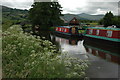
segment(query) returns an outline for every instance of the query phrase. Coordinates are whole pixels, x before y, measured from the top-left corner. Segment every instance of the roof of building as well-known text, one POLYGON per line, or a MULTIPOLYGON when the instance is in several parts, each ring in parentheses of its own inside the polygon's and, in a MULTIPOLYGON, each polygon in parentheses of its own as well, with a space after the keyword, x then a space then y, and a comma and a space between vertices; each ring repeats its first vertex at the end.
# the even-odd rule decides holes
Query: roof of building
POLYGON ((64 16, 61 16, 63 20, 64 19, 66 21, 70 22, 74 17, 79 20, 80 20, 80 17, 76 15, 72 14, 64 14, 64 16))

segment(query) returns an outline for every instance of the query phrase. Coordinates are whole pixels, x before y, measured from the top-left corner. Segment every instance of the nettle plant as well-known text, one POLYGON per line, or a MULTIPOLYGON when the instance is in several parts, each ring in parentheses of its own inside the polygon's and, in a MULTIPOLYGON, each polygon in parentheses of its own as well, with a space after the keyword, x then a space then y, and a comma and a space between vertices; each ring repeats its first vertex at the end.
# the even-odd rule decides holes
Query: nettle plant
POLYGON ((27 33, 23 33, 22 29, 17 25, 15 25, 11 27, 6 31, 2 34, 3 38, 2 40, 3 42, 2 50, 3 68, 3 78, 83 78, 85 75, 85 70, 88 66, 88 62, 82 60, 69 57, 66 53, 57 54, 61 52, 56 51, 56 46, 51 43, 51 42, 47 40, 43 40, 38 36, 34 36, 27 33))

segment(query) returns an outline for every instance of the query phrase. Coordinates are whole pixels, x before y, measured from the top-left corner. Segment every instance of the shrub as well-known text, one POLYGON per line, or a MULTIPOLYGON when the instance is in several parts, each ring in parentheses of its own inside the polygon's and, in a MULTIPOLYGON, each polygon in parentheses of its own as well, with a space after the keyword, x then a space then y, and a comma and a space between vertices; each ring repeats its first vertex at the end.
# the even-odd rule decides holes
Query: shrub
POLYGON ((88 61, 83 61, 78 59, 74 59, 70 57, 66 54, 58 54, 58 51, 56 51, 55 46, 51 42, 47 40, 43 40, 38 36, 33 36, 27 33, 23 33, 22 29, 17 25, 11 26, 8 30, 3 33, 3 52, 2 56, 3 60, 3 78, 81 78, 85 76, 84 70, 88 67, 87 62, 88 61))

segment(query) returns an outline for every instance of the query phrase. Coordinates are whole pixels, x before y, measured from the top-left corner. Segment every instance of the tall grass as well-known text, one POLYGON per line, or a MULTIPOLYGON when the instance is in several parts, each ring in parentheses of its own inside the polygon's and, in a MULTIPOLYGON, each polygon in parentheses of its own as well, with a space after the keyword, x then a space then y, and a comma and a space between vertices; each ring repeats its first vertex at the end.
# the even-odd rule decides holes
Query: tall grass
POLYGON ((88 66, 86 61, 83 61, 79 59, 75 59, 70 57, 67 55, 63 53, 59 55, 58 56, 58 51, 55 50, 56 46, 51 43, 51 42, 47 40, 43 40, 38 36, 33 36, 27 33, 23 33, 22 29, 17 25, 15 25, 11 27, 1 35, 3 35, 3 48, 2 46, 3 51, 2 55, 3 61, 3 78, 81 78, 85 76, 85 70, 88 66))

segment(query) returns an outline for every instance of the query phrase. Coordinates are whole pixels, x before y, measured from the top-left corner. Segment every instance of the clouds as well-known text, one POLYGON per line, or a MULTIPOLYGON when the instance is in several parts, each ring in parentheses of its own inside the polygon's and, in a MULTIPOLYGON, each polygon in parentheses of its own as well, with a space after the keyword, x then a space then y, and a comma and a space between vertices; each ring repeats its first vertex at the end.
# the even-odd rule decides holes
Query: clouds
MULTIPOLYGON (((104 14, 109 11, 112 11, 116 16, 118 13, 118 1, 120 0, 105 0, 107 1, 101 0, 58 0, 61 5, 63 8, 63 13, 79 14, 81 13, 96 14, 104 14)), ((33 3, 35 1, 33 0, 4 0, 3 2, 2 0, 2 5, 3 5, 14 8, 23 9, 29 9, 33 3)))
POLYGON ((74 13, 78 14, 82 13, 95 14, 104 14, 109 11, 112 11, 116 16, 118 13, 118 2, 87 2, 85 3, 86 5, 82 7, 81 6, 77 6, 73 9, 69 7, 70 8, 65 8, 67 6, 64 6, 64 12, 65 11, 68 13, 72 13, 76 14, 74 13))
POLYGON ((29 9, 33 3, 33 0, 28 0, 30 1, 26 0, 4 0, 3 2, 2 0, 2 5, 14 8, 23 9, 29 9))
POLYGON ((92 2, 88 3, 89 4, 85 7, 89 7, 87 9, 88 11, 86 12, 91 12, 91 14, 104 14, 109 11, 111 11, 115 14, 118 14, 118 3, 116 2, 92 2))

